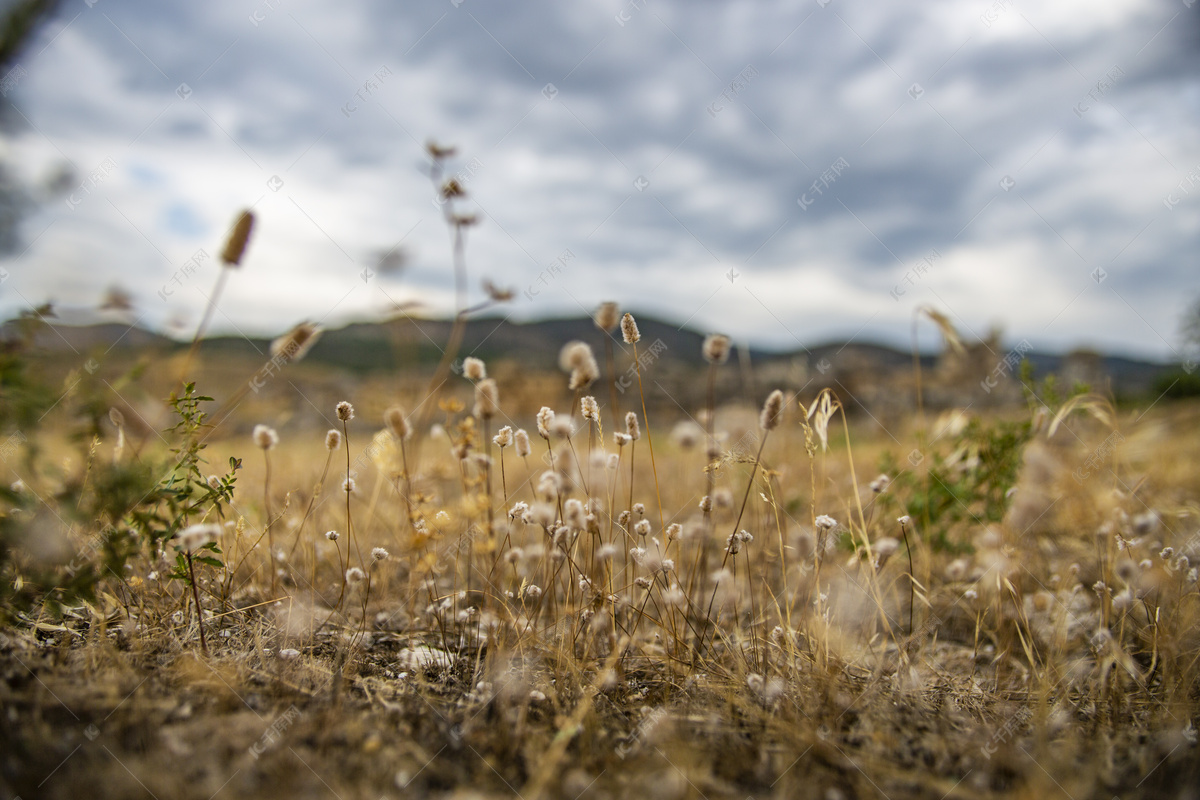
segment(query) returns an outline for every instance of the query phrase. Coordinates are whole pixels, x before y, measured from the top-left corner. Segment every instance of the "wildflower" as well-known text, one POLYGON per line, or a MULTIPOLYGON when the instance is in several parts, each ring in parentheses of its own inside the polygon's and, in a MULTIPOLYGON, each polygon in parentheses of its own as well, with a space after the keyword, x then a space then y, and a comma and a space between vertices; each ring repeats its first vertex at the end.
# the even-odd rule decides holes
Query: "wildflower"
POLYGON ((596 327, 606 332, 610 332, 615 329, 618 324, 620 317, 619 308, 617 302, 605 301, 599 306, 593 316, 593 320, 596 327))
POLYGON ((486 368, 484 362, 478 358, 470 357, 466 357, 462 363, 464 377, 472 381, 480 381, 486 379, 486 368))
POLYGON ((354 418, 354 409, 351 403, 347 401, 340 401, 336 407, 336 412, 338 419, 344 422, 348 422, 354 418))
POLYGON ((881 569, 889 558, 898 550, 899 545, 899 541, 892 537, 882 537, 872 544, 872 548, 876 556, 876 568, 881 569))
POLYGON ((678 523, 672 523, 667 526, 666 535, 668 541, 672 541, 678 538, 682 532, 682 525, 678 523))
POLYGON ((1098 581, 1092 585, 1092 590, 1102 597, 1108 592, 1108 586, 1102 581, 1098 581))
POLYGON ((597 551, 597 558, 603 561, 612 559, 615 556, 617 549, 613 544, 604 544, 597 551))
POLYGON ((963 595, 964 599, 971 601, 978 599, 978 592, 974 589, 967 589, 963 595))
POLYGON ((635 412, 631 411, 626 414, 626 432, 630 440, 635 441, 640 439, 640 428, 638 418, 635 412))
POLYGON ((343 483, 343 491, 347 493, 353 493, 356 489, 356 484, 353 478, 347 478, 343 483))
POLYGON ((644 547, 634 547, 629 550, 629 554, 636 564, 640 565, 645 561, 646 551, 644 547))
POLYGON ((614 442, 619 449, 627 444, 631 443, 632 439, 628 434, 620 432, 614 432, 614 442))
POLYGON ((493 438, 493 441, 498 447, 503 448, 508 446, 512 443, 513 431, 510 426, 503 426, 493 438))
POLYGON ((622 318, 621 325, 623 339, 626 344, 633 344, 639 341, 641 337, 638 327, 634 318, 630 313, 625 313, 622 318))
POLYGON ((592 583, 590 579, 586 577, 581 577, 578 582, 578 586, 581 592, 586 594, 591 592, 592 587, 592 583))
POLYGON ((643 589, 648 590, 652 587, 652 582, 648 577, 641 576, 634 580, 635 585, 643 589))
POLYGON ((903 515, 896 520, 903 527, 905 527, 911 523, 911 517, 908 515, 903 515))
POLYGON ((777 427, 779 423, 784 400, 782 391, 778 390, 774 390, 767 398, 760 414, 760 427, 765 431, 769 431, 777 427))
POLYGON ((407 420, 404 409, 400 406, 396 405, 387 409, 384 414, 384 422, 394 438, 401 440, 408 438, 411 433, 411 428, 407 420))
POLYGON ((711 511, 713 505, 713 501, 711 495, 704 495, 699 502, 699 507, 701 511, 707 513, 711 511))
POLYGON ((772 630, 770 634, 770 639, 777 645, 781 643, 784 637, 784 631, 782 627, 777 625, 772 630))
POLYGON ((180 547, 189 552, 193 552, 212 542, 216 541, 222 530, 218 524, 200 523, 187 527, 176 533, 174 537, 177 541, 180 547))
POLYGON ((278 442, 278 435, 274 429, 264 424, 257 424, 253 430, 253 439, 256 446, 264 450, 268 450, 274 448, 278 442))
POLYGON ((885 474, 879 474, 869 485, 872 492, 877 494, 885 491, 890 483, 890 478, 885 474))
POLYGON ((719 364, 723 363, 727 360, 730 350, 731 341, 729 337, 722 334, 710 334, 705 339, 702 346, 702 353, 705 360, 712 364, 719 364))
POLYGON ((632 509, 633 513, 637 515, 640 518, 645 516, 645 507, 643 503, 639 502, 633 504, 632 509))
POLYGON ((748 688, 754 693, 759 695, 763 694, 765 687, 764 677, 756 673, 752 673, 748 675, 746 680, 748 688))
POLYGON ((333 429, 327 431, 325 438, 325 446, 327 450, 331 452, 335 450, 340 446, 341 440, 341 432, 333 429))
POLYGON ((669 572, 674 572, 676 567, 674 559, 664 559, 661 564, 661 569, 664 573, 669 572))
POLYGON ((630 512, 627 510, 620 512, 617 519, 618 524, 624 527, 628 527, 631 517, 630 512))
POLYGON ((371 552, 373 562, 385 560, 389 557, 388 551, 382 547, 374 547, 371 552))
POLYGON ((481 419, 489 419, 495 416, 499 408, 497 383, 492 379, 484 379, 477 383, 475 389, 475 400, 474 415, 481 419))
POLYGON ((365 574, 362 569, 355 567, 351 567, 346 571, 345 578, 347 583, 351 585, 356 585, 365 579, 365 574))
POLYGON ((531 444, 527 432, 523 429, 518 429, 514 435, 514 445, 517 456, 523 458, 528 456, 531 452, 531 444))
POLYGON ((542 593, 542 589, 536 584, 530 584, 525 589, 525 596, 529 599, 536 599, 540 597, 542 593))
POLYGON ((529 508, 528 504, 523 501, 518 501, 513 506, 508 513, 509 517, 514 519, 522 516, 529 508))
POLYGON ((735 555, 740 552, 742 540, 738 534, 734 533, 729 535, 726 542, 726 549, 730 555, 735 555))
POLYGON ((553 410, 548 407, 543 406, 539 411, 536 416, 538 434, 544 439, 549 439, 551 435, 550 430, 550 426, 554 419, 555 415, 553 410))
POLYGON ((599 422, 599 406, 594 396, 586 396, 581 399, 581 414, 584 419, 594 422, 599 422))
POLYGON ((821 515, 816 518, 815 523, 818 528, 827 531, 837 527, 838 522, 828 515, 821 515))
POLYGON ((637 522, 634 526, 634 531, 637 535, 646 536, 651 532, 651 526, 649 521, 644 519, 637 522))
POLYGON ((561 439, 569 439, 574 432, 574 426, 570 418, 564 417, 557 417, 551 421, 550 427, 550 431, 554 437, 561 439))
POLYGON ((339 538, 339 533, 335 530, 330 530, 325 533, 325 538, 330 541, 337 541, 339 538))
POLYGON ((614 472, 619 466, 619 454, 613 453, 608 456, 606 468, 614 472))
POLYGON ((1159 555, 1162 560, 1167 561, 1171 559, 1175 552, 1173 547, 1168 546, 1164 548, 1160 551, 1159 555))

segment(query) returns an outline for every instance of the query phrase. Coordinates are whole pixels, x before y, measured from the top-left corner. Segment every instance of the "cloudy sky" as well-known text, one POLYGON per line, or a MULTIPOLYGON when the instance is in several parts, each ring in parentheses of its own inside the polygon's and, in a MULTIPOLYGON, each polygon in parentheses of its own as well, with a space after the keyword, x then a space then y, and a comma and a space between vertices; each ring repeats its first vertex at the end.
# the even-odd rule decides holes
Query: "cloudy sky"
POLYGON ((252 207, 260 220, 242 269, 231 276, 216 323, 223 330, 270 335, 306 318, 332 325, 379 315, 394 303, 420 301, 433 314, 454 306, 449 236, 428 175, 427 139, 458 145, 454 170, 470 194, 462 209, 480 215, 467 243, 473 301, 484 277, 518 292, 504 311, 517 320, 584 313, 605 299, 702 330, 716 329, 763 346, 791 348, 845 337, 906 344, 914 309, 925 303, 946 311, 969 337, 1003 326, 1005 341, 1058 350, 1084 345, 1151 358, 1177 359, 1180 315, 1200 291, 1194 260, 1200 240, 1200 9, 1189 0, 1011 2, 1007 0, 720 2, 623 1, 491 3, 480 0, 320 3, 281 0, 175 3, 123 0, 66 0, 6 78, 4 159, 32 185, 67 162, 76 172, 74 190, 51 198, 24 223, 18 251, 1 261, 0 312, 51 299, 63 307, 91 305, 112 284, 132 292, 142 326, 190 333, 217 278, 216 254, 237 210, 252 207), (404 252, 407 266, 391 274, 377 269, 380 253, 404 252), (195 271, 187 263, 200 251, 212 256, 195 271))

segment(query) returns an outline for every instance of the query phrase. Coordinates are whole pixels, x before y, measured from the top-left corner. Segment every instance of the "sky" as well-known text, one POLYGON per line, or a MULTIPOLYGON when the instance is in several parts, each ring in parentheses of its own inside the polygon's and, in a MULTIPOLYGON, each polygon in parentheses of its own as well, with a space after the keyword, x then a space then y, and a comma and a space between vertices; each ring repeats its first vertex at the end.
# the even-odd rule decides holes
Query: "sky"
MULTIPOLYGON (((469 193, 458 209, 479 216, 466 248, 472 303, 483 299, 482 279, 516 291, 496 312, 517 321, 588 314, 601 300, 703 331, 721 331, 762 348, 793 349, 845 338, 907 347, 916 309, 926 305, 945 312, 968 339, 1002 328, 1005 345, 1059 351, 1082 347, 1152 359, 1180 360, 1180 318, 1200 293, 1194 258, 1200 238, 1200 9, 1193 0, 1026 3, 1005 0, 724 2, 649 0, 495 3, 478 0, 174 3, 108 0, 66 0, 3 79, 1 159, 32 187, 69 165, 75 178, 62 194, 48 193, 22 223, 17 249, 0 261, 0 312, 7 316, 50 299, 65 310, 94 306, 108 287, 119 286, 135 298, 131 323, 190 337, 216 284, 222 243, 238 211, 253 208, 258 221, 245 260, 229 277, 214 322, 215 331, 272 336, 305 319, 331 327, 381 317, 397 304, 419 303, 423 314, 448 314, 455 308, 450 235, 430 177, 427 140, 458 146, 448 166, 469 193), (386 253, 403 254, 402 269, 379 269, 386 253)), ((936 344, 936 328, 921 324, 922 342, 936 344)))

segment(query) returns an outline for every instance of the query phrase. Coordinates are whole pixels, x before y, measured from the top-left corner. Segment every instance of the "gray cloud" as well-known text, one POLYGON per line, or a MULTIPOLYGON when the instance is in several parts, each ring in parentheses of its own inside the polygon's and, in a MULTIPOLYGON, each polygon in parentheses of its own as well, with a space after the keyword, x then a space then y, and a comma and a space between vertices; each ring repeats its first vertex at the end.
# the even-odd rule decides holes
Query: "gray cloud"
POLYGON ((1186 257, 1197 245, 1197 11, 1178 3, 1061 3, 1045 9, 1003 2, 896 3, 883 8, 855 3, 528 3, 520 11, 474 1, 413 4, 360 3, 338 8, 280 1, 175 5, 101 2, 68 8, 24 59, 28 74, 7 101, 29 121, 8 146, 15 160, 42 167, 68 158, 84 176, 110 160, 117 167, 73 206, 57 202, 28 224, 29 250, 6 264, 12 283, 0 288, 4 311, 52 296, 66 303, 89 303, 108 283, 121 282, 138 296, 149 324, 198 313, 215 270, 198 275, 165 301, 156 293, 199 247, 214 253, 237 207, 254 206, 263 220, 245 269, 230 283, 226 325, 269 333, 303 318, 347 319, 375 313, 394 300, 420 299, 444 311, 452 301, 447 239, 424 167, 423 142, 431 136, 461 145, 458 169, 472 161, 468 205, 485 217, 469 248, 472 274, 539 293, 511 308, 515 319, 580 312, 606 297, 678 321, 781 347, 854 334, 906 342, 912 310, 919 302, 942 306, 977 333, 1000 321, 1012 337, 1059 349, 1081 344, 1174 358, 1176 319, 1197 289, 1186 257), (361 277, 377 254, 401 242, 411 261, 400 277, 361 277), (848 165, 817 193, 813 185, 841 158, 848 165), (546 280, 548 266, 568 249, 575 257, 546 280), (933 252, 929 270, 913 272, 933 252))

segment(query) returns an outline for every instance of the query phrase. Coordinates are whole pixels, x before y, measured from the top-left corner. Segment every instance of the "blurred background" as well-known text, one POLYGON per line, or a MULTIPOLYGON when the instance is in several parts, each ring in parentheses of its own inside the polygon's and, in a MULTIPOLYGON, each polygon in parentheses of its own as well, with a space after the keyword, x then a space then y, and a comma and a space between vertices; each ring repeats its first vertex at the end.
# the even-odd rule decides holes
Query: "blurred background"
MULTIPOLYGON (((876 4, 844 0, 792 2, 527 2, 515 7, 475 0, 330 4, 292 1, 166 3, 125 0, 6 1, 0 112, 0 312, 7 318, 51 300, 59 323, 113 321, 186 340, 194 333, 220 268, 217 256, 238 210, 252 208, 259 220, 247 255, 225 290, 211 332, 232 336, 274 336, 305 319, 329 328, 385 318, 399 305, 430 318, 447 318, 456 308, 450 238, 430 175, 427 141, 458 147, 445 166, 468 193, 458 208, 479 217, 466 245, 471 303, 485 299, 480 280, 513 290, 513 299, 489 314, 513 322, 585 316, 608 298, 675 329, 720 330, 765 351, 795 351, 830 342, 873 342, 906 349, 917 306, 939 307, 966 337, 1058 354, 1082 347, 1152 362, 1187 362, 1186 320, 1199 289, 1194 262, 1200 235, 1199 14, 1193 0, 1027 3, 992 0, 876 4)), ((936 327, 920 326, 923 348, 941 343, 936 327)))

